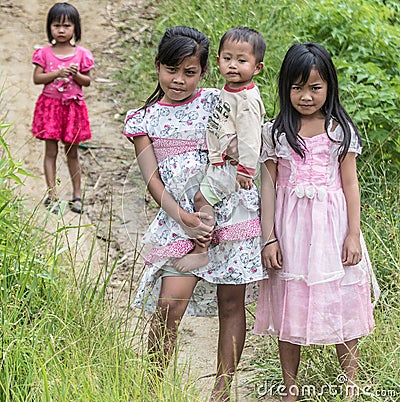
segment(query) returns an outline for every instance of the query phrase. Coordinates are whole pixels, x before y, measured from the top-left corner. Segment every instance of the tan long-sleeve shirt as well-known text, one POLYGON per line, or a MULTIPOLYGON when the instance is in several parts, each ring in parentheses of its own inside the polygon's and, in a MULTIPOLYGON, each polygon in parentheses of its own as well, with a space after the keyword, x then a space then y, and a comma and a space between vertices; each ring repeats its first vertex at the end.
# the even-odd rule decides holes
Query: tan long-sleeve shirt
POLYGON ((233 159, 238 161, 237 172, 248 177, 253 177, 255 173, 261 146, 261 134, 265 110, 259 91, 256 85, 253 83, 248 86, 234 90, 225 86, 221 91, 219 98, 212 114, 209 119, 207 129, 207 141, 210 163, 215 166, 223 165, 226 159, 233 159))

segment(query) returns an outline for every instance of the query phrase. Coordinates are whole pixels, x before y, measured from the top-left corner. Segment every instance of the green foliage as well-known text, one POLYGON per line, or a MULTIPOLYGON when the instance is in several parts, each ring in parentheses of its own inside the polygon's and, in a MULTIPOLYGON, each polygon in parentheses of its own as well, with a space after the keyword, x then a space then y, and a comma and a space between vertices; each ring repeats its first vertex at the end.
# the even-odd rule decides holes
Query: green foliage
POLYGON ((14 195, 14 188, 22 183, 20 176, 29 174, 21 168, 21 163, 14 162, 4 137, 10 126, 0 121, 0 261, 1 265, 0 278, 0 316, 2 331, 1 338, 2 354, 0 374, 0 400, 29 400, 29 394, 32 390, 32 358, 38 345, 43 343, 34 324, 40 321, 50 296, 56 290, 56 282, 58 250, 57 246, 46 248, 45 244, 52 246, 52 237, 45 233, 32 214, 25 210, 23 202, 14 195))
POLYGON ((21 184, 20 175, 28 174, 21 168, 21 164, 14 161, 4 140, 4 136, 10 126, 0 122, 0 256, 1 268, 0 277, 1 317, 3 329, 11 328, 21 321, 29 320, 31 316, 37 313, 37 309, 28 307, 32 299, 40 301, 45 293, 51 279, 46 262, 43 259, 43 251, 37 241, 39 233, 32 221, 21 222, 20 216, 21 210, 21 202, 15 198, 12 189, 14 184, 21 184), (31 268, 32 262, 40 266, 40 270, 32 272, 31 268))
POLYGON ((294 2, 290 0, 274 1, 226 0, 219 2, 207 0, 180 3, 178 8, 173 0, 164 0, 160 5, 154 27, 136 49, 122 56, 125 68, 115 76, 124 82, 124 89, 121 93, 124 109, 140 106, 146 97, 155 87, 157 77, 152 67, 158 40, 166 28, 175 25, 186 25, 195 27, 205 33, 211 40, 210 59, 210 70, 203 85, 220 87, 222 83, 215 61, 220 36, 232 26, 247 25, 257 29, 266 37, 267 45, 264 71, 256 78, 265 104, 267 118, 273 118, 277 114, 276 78, 285 53, 294 42, 314 41, 323 44, 331 53, 338 72, 342 101, 359 128, 365 141, 372 146, 367 149, 381 148, 385 161, 400 167, 400 113, 400 59, 398 53, 400 46, 400 7, 397 1, 369 0, 313 0, 294 2))
POLYGON ((311 40, 320 43, 326 47, 332 55, 338 72, 343 103, 359 127, 363 127, 366 140, 374 144, 383 146, 385 159, 395 161, 400 167, 400 152, 397 141, 399 137, 400 125, 400 115, 398 111, 400 107, 400 59, 398 53, 400 42, 400 18, 393 1, 392 8, 381 1, 354 0, 350 2, 345 0, 325 0, 321 1, 309 1, 302 14, 302 23, 297 24, 296 35, 299 41, 311 40))

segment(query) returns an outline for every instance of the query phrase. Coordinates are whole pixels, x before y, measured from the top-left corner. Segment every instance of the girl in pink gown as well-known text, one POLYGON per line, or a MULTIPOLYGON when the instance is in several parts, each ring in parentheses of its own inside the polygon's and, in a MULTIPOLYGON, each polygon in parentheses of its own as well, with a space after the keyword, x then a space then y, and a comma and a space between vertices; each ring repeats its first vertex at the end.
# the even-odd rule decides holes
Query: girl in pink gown
POLYGON ((322 46, 312 43, 293 45, 286 54, 279 75, 280 112, 274 121, 265 125, 263 131, 263 146, 261 159, 263 163, 262 194, 263 265, 270 271, 270 279, 261 281, 254 333, 277 335, 285 390, 285 401, 297 401, 299 394, 296 379, 302 345, 318 344, 322 345, 335 344, 339 361, 349 383, 354 381, 357 373, 358 339, 370 333, 374 327, 373 310, 370 292, 370 281, 373 280, 376 298, 379 292, 360 229, 360 200, 355 157, 361 153, 361 140, 355 126, 339 101, 337 76, 330 55, 322 46))

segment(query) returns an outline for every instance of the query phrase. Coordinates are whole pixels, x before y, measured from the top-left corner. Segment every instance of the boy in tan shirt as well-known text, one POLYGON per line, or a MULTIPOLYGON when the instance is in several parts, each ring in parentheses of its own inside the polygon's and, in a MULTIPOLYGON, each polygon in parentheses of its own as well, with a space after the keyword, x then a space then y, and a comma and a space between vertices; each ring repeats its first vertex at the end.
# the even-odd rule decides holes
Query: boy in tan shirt
MULTIPOLYGON (((258 88, 253 81, 253 77, 261 71, 264 65, 263 60, 266 48, 265 40, 261 34, 251 28, 243 27, 229 29, 221 39, 219 47, 217 60, 220 71, 226 81, 207 126, 207 141, 210 164, 199 190, 195 196, 195 204, 196 210, 208 213, 211 219, 206 223, 213 226, 215 222, 213 206, 219 202, 228 195, 236 191, 238 187, 245 190, 251 189, 261 147, 261 134, 265 110, 258 88)), ((194 249, 190 253, 174 262, 174 268, 181 272, 187 272, 201 267, 210 262, 207 251, 210 240, 205 244, 196 244, 194 249)))

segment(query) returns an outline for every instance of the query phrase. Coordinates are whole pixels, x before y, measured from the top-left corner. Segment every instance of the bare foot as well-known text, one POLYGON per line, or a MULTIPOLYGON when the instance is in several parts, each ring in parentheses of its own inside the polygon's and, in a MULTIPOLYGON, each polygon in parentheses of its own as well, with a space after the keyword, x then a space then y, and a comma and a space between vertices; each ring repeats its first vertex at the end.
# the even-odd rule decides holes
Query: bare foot
POLYGON ((230 386, 232 379, 231 375, 225 374, 224 374, 217 377, 214 386, 209 402, 229 402, 230 400, 230 386))
POLYGON ((194 252, 189 253, 183 257, 173 261, 173 265, 176 270, 183 273, 189 272, 202 267, 209 263, 209 259, 208 252, 204 252, 198 253, 192 253, 194 252))
POLYGON ((300 400, 299 395, 298 397, 299 392, 298 387, 295 385, 291 385, 288 389, 285 396, 282 397, 282 401, 285 402, 295 402, 300 400))
POLYGON ((210 398, 210 402, 228 402, 230 401, 230 397, 229 393, 223 392, 219 393, 214 393, 210 398))

